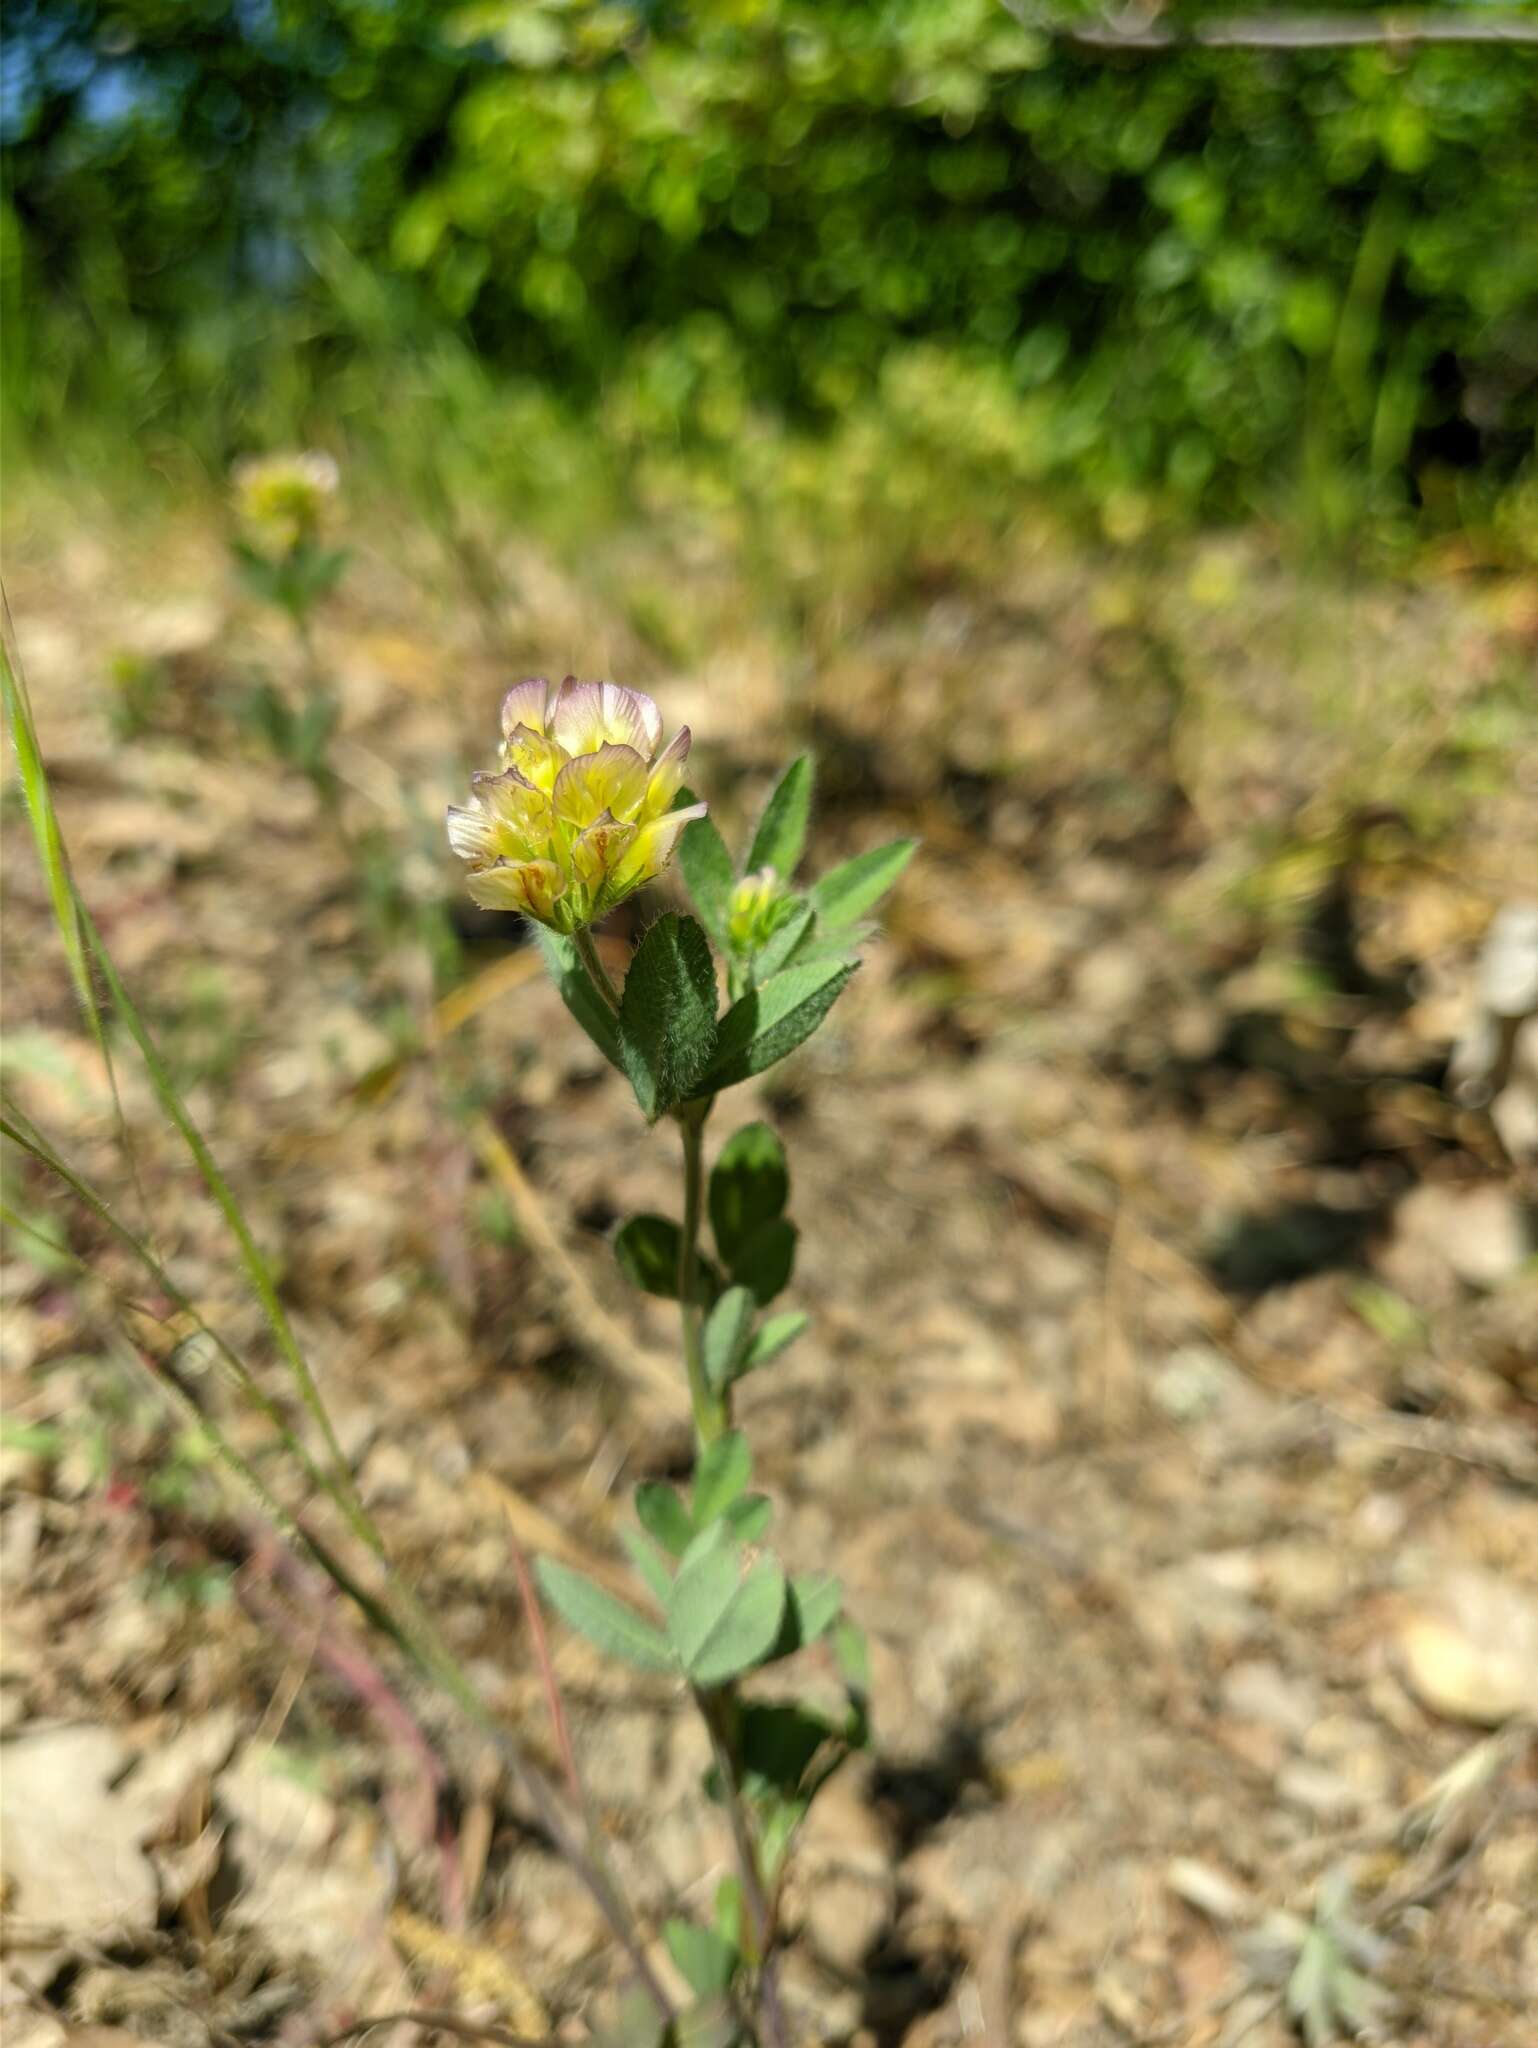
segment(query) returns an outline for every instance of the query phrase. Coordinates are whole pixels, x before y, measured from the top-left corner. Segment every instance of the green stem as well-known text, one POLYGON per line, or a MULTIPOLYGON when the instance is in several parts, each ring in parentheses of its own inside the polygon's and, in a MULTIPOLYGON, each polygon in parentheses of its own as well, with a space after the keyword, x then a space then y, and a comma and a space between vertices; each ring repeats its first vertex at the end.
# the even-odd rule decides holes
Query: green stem
POLYGON ((703 1449, 724 1433, 728 1420, 724 1400, 711 1389, 705 1375, 702 1346, 702 1312, 698 1297, 698 1237, 703 1204, 703 1127, 711 1105, 706 1101, 681 1105, 675 1114, 681 1130, 684 1155, 684 1214, 680 1238, 677 1283, 681 1315, 683 1350, 699 1447, 703 1449))
POLYGON ((608 1007, 618 1016, 622 1000, 600 958, 590 928, 584 927, 572 934, 574 946, 597 992, 608 1007))

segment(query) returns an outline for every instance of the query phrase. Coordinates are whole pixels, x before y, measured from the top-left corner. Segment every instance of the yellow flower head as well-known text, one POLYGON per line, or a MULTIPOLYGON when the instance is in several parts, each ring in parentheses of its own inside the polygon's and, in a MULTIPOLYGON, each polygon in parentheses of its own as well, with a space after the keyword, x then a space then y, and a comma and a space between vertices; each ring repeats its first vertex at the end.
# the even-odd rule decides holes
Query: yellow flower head
POLYGON ((778 927, 790 905, 788 891, 773 866, 766 866, 744 876, 735 886, 729 903, 728 934, 732 948, 739 953, 753 952, 764 945, 778 927))
POLYGON ((302 543, 315 540, 340 482, 337 466, 331 457, 315 450, 245 458, 231 470, 236 514, 253 541, 266 554, 289 555, 302 543))
POLYGON ((449 844, 469 865, 469 894, 486 908, 520 911, 564 934, 579 931, 664 870, 686 823, 707 811, 702 803, 670 811, 681 784, 691 736, 686 726, 663 748, 661 717, 651 697, 610 683, 567 678, 555 690, 542 678, 523 681, 509 691, 502 706, 502 771, 474 776, 471 804, 448 809, 449 844))

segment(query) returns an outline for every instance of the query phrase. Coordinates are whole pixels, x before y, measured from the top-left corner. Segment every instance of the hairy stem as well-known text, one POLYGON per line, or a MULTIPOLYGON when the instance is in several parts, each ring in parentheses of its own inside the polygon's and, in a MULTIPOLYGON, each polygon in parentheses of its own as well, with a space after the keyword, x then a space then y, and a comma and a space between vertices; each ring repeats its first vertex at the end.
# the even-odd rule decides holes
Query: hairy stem
POLYGON ((621 1003, 620 995, 603 964, 589 927, 583 927, 572 935, 575 948, 595 989, 607 1006, 618 1016, 621 1003))

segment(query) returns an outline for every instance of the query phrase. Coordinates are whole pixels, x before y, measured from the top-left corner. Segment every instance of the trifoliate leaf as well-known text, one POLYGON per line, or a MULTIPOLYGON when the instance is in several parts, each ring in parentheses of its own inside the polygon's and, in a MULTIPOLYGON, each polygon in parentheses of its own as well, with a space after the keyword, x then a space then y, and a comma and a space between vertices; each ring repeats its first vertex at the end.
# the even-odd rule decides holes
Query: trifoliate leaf
POLYGON ((570 1627, 602 1650, 646 1670, 667 1671, 675 1668, 666 1636, 631 1608, 578 1572, 547 1558, 536 1563, 536 1576, 547 1598, 570 1627))
POLYGON ((830 1628, 838 1617, 842 1601, 842 1586, 836 1576, 825 1571, 796 1575, 790 1582, 789 1610, 794 1617, 798 1648, 812 1644, 830 1628))
POLYGON ((725 1510, 723 1518, 735 1537, 743 1543, 756 1543, 765 1534, 772 1518, 772 1505, 767 1496, 759 1494, 748 1494, 737 1499, 725 1510))
POLYGON ((755 982, 762 982, 780 970, 787 964, 810 929, 814 914, 810 903, 800 902, 787 906, 771 934, 751 957, 751 972, 755 982))
POLYGON ((808 827, 814 772, 812 757, 804 754, 792 762, 770 798, 753 839, 746 866, 748 872, 771 866, 783 882, 789 883, 800 860, 808 827))
POLYGON ((669 911, 646 931, 631 962, 622 995, 618 1029, 621 1058, 642 1110, 652 1121, 690 1094, 710 1066, 716 1043, 717 987, 713 960, 705 933, 695 920, 669 911))

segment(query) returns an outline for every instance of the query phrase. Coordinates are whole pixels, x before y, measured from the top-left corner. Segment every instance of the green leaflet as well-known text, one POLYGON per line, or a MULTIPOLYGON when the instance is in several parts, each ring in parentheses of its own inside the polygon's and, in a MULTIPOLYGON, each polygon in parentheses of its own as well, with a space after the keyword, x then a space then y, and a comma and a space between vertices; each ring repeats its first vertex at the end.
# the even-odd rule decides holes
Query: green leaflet
POLYGON ((547 1558, 536 1562, 536 1575, 547 1598, 570 1627, 602 1650, 646 1670, 664 1672, 674 1668, 668 1640, 658 1628, 582 1574, 547 1558))
POLYGON ((721 1686, 765 1659, 772 1652, 781 1627, 787 1594, 784 1572, 772 1557, 763 1557, 741 1577, 742 1551, 723 1522, 714 1522, 689 1548, 673 1583, 668 1604, 668 1634, 675 1654, 693 1684, 705 1690, 721 1686))
POLYGON ((789 1195, 788 1169, 781 1141, 768 1125, 757 1121, 736 1132, 723 1146, 709 1178, 708 1203, 713 1233, 722 1260, 731 1267, 741 1247, 761 1225, 782 1215, 789 1195))
MULTIPOLYGON (((628 1280, 642 1290, 665 1299, 678 1299, 678 1278, 682 1231, 676 1222, 650 1213, 629 1218, 618 1231, 613 1242, 616 1259, 628 1280)), ((719 1277, 708 1259, 697 1256, 696 1295, 701 1302, 709 1302, 719 1288, 719 1277)))
MULTIPOLYGON (((725 954, 729 946, 729 909, 735 877, 730 854, 715 823, 709 816, 691 821, 680 836, 676 858, 694 907, 717 947, 725 954)), ((680 803, 693 800, 691 792, 680 791, 680 803)))
POLYGON ((711 1094, 766 1070, 798 1047, 817 1028, 859 965, 855 960, 839 959, 823 963, 793 966, 741 997, 720 1022, 715 1058, 699 1091, 711 1094))
POLYGON ((783 882, 789 883, 801 858, 809 820, 814 773, 813 757, 804 753, 790 764, 769 800, 755 834, 746 864, 748 872, 771 866, 783 882))
POLYGON ((900 877, 918 847, 917 839, 900 839, 851 858, 829 872, 811 887, 809 895, 817 914, 820 929, 834 929, 853 923, 874 907, 900 877))

